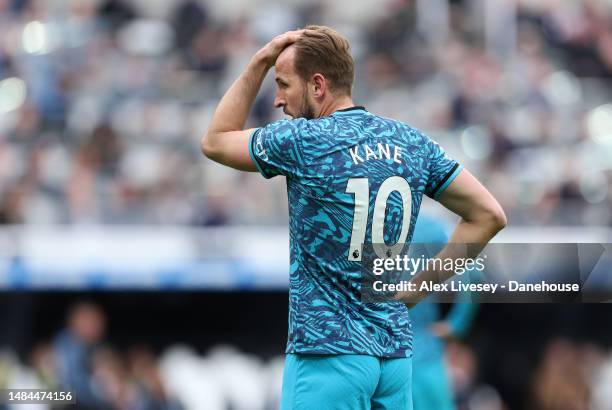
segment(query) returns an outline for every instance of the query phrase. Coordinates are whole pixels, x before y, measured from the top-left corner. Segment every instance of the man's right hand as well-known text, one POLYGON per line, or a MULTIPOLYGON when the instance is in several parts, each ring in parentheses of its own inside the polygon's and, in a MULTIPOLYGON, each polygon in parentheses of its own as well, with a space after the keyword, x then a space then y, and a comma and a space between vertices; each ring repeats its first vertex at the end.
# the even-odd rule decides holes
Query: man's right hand
POLYGON ((285 48, 296 42, 304 30, 295 30, 286 32, 277 36, 269 42, 256 53, 254 57, 257 60, 265 63, 267 70, 274 66, 279 55, 285 48))

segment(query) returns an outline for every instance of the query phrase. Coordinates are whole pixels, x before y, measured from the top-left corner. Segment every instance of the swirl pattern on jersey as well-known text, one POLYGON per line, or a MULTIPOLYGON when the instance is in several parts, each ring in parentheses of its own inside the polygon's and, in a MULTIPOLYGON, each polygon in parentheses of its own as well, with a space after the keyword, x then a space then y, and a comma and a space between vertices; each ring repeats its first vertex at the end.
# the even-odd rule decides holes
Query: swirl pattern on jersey
MULTIPOLYGON (((361 303, 361 263, 349 258, 351 238, 353 230, 356 194, 346 190, 350 179, 367 179, 368 206, 364 243, 371 243, 373 214, 379 188, 390 177, 402 177, 410 187, 411 204, 407 242, 411 239, 423 194, 436 198, 460 171, 460 165, 447 157, 439 145, 417 130, 403 123, 374 115, 360 106, 314 120, 297 119, 278 121, 256 130, 251 137, 249 148, 253 160, 264 177, 286 176, 289 207, 290 249, 289 330, 286 353, 307 354, 364 354, 382 357, 412 357, 412 336, 408 309, 401 303, 361 303)), ((386 243, 395 243, 399 238, 403 222, 403 202, 399 191, 394 191, 387 197, 382 235, 386 243)))

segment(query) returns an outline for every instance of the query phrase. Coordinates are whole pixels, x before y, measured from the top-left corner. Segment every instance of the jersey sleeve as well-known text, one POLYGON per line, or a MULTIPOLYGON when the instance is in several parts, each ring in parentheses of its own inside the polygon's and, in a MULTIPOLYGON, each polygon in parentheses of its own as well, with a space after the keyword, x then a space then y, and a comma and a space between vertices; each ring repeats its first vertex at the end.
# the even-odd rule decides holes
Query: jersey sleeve
POLYGON ((275 122, 261 128, 256 129, 251 135, 249 143, 249 152, 252 160, 261 174, 266 178, 271 178, 278 175, 282 175, 290 177, 299 174, 302 167, 302 159, 301 136, 305 131, 306 125, 306 121, 302 119, 295 120, 284 120, 275 122))
POLYGON ((461 165, 454 160, 448 157, 442 147, 434 141, 426 137, 429 148, 429 176, 426 187, 425 194, 435 200, 438 200, 440 195, 452 182, 462 169, 461 165))

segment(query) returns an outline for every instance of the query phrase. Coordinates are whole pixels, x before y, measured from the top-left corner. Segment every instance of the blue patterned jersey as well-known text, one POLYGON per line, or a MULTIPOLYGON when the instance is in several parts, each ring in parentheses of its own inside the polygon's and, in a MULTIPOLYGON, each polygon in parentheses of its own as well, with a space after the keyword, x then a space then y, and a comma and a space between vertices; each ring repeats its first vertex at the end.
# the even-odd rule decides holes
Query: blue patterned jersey
POLYGON ((403 123, 377 116, 360 107, 335 112, 329 116, 312 120, 300 119, 279 121, 254 131, 249 144, 251 158, 265 178, 286 175, 289 207, 290 248, 289 334, 286 352, 306 354, 364 354, 385 357, 410 357, 412 349, 411 327, 407 308, 401 303, 363 303, 360 296, 362 243, 402 244, 410 241, 423 195, 435 198, 448 186, 459 172, 459 165, 447 157, 441 147, 422 133, 403 123))

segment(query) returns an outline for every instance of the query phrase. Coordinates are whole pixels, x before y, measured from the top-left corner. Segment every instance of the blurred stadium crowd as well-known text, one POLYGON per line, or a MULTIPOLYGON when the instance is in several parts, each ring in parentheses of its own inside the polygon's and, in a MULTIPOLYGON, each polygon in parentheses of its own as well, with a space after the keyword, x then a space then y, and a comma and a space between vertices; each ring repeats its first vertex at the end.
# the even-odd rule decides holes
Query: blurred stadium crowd
MULTIPOLYGON (((280 32, 314 22, 334 26, 349 37, 358 67, 355 100, 377 114, 398 118, 426 131, 483 180, 504 205, 512 224, 587 225, 608 226, 612 220, 612 104, 612 3, 602 0, 576 2, 516 0, 502 3, 477 0, 385 0, 372 7, 366 0, 352 1, 349 7, 341 2, 247 2, 108 0, 0 0, 0 224, 84 223, 213 225, 230 224, 285 224, 284 183, 229 171, 202 158, 198 143, 218 99, 258 47, 280 32)), ((274 83, 267 81, 255 105, 250 126, 281 118, 282 113, 272 107, 274 83)))
MULTIPOLYGON (((203 356, 186 345, 169 346, 159 356, 145 344, 138 344, 126 349, 118 348, 108 344, 106 332, 108 324, 106 315, 97 305, 87 302, 73 305, 67 315, 66 326, 58 331, 51 340, 39 341, 29 353, 25 361, 20 360, 11 350, 0 351, 0 388, 42 388, 60 390, 70 389, 77 398, 77 405, 67 408, 110 410, 228 410, 265 410, 278 408, 283 368, 283 356, 276 356, 266 360, 254 355, 243 353, 229 346, 215 346, 203 356)), ((521 408, 532 410, 588 409, 593 410, 607 410, 612 402, 612 353, 595 344, 571 342, 567 339, 557 338, 549 342, 530 377, 528 395, 520 399, 521 408)), ((479 358, 475 351, 462 342, 451 340, 447 348, 446 361, 449 376, 459 410, 510 410, 495 388, 484 383, 479 373, 479 358)), ((64 407, 40 404, 26 407, 44 410, 64 407)), ((23 408, 24 405, 4 406, 0 402, 0 410, 23 408)))

